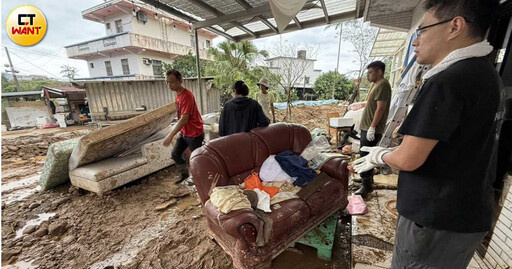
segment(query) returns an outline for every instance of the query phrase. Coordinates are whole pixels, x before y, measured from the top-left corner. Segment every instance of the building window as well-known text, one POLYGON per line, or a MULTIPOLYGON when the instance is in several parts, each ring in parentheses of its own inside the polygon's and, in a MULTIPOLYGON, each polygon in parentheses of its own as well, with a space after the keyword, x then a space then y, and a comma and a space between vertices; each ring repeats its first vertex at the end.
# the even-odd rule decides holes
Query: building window
POLYGON ((207 49, 211 47, 211 41, 210 40, 206 40, 205 44, 205 48, 207 49))
POLYGON ((123 75, 129 75, 130 73, 128 59, 121 59, 122 69, 123 71, 123 75))
POLYGON ((195 39, 194 35, 190 35, 191 47, 195 48, 195 39))
POLYGON ((113 76, 112 68, 111 63, 110 61, 105 61, 105 65, 107 76, 113 76))
POLYGON ((162 61, 153 59, 151 62, 153 67, 153 75, 159 77, 163 76, 162 63, 162 61))
POLYGON ((305 76, 304 81, 305 79, 305 84, 309 84, 310 78, 310 77, 305 76))
POLYGON ((94 63, 91 62, 89 65, 90 65, 90 68, 94 68, 94 63))
POLYGON ((119 33, 123 31, 122 22, 122 20, 116 20, 115 23, 116 29, 116 33, 119 33))
POLYGON ((111 23, 106 23, 106 30, 110 30, 111 29, 110 24, 111 23))

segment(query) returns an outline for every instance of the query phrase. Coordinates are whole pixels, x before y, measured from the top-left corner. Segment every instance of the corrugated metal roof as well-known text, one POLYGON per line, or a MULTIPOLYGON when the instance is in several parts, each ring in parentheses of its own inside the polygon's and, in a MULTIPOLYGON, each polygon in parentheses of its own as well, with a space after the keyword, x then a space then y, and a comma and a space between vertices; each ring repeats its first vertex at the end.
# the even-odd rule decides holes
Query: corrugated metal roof
MULTIPOLYGON (((154 6, 164 11, 188 21, 193 24, 193 28, 198 29, 204 28, 234 41, 238 41, 254 39, 278 34, 273 15, 268 0, 141 0, 141 1, 154 6)), ((296 17, 296 21, 292 21, 283 32, 289 32, 328 24, 352 19, 356 17, 356 0, 308 0, 303 8, 296 17)))
POLYGON ((370 57, 376 57, 391 56, 397 52, 405 43, 407 37, 407 33, 398 31, 389 30, 380 28, 373 45, 372 49, 370 53, 370 57))
POLYGON ((2 98, 7 97, 16 97, 33 96, 41 96, 42 92, 43 91, 23 91, 21 92, 2 92, 2 98))

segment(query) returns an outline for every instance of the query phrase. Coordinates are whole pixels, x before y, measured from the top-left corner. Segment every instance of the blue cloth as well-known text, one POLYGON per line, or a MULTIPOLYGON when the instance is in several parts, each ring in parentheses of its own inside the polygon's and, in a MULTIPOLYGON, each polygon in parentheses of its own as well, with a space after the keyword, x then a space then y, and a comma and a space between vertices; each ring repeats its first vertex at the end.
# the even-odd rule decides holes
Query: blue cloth
MULTIPOLYGON (((325 105, 334 104, 339 102, 339 100, 333 99, 328 99, 330 100, 310 101, 306 101, 302 100, 294 101, 292 102, 292 106, 296 106, 301 105, 310 106, 325 105)), ((282 110, 287 108, 287 102, 282 102, 278 103, 274 103, 274 107, 277 109, 278 109, 282 110)))
POLYGON ((316 173, 308 167, 307 160, 300 156, 296 155, 291 151, 285 151, 276 155, 275 159, 279 164, 284 171, 291 177, 297 177, 293 184, 300 187, 304 186, 308 184, 316 177, 316 173))

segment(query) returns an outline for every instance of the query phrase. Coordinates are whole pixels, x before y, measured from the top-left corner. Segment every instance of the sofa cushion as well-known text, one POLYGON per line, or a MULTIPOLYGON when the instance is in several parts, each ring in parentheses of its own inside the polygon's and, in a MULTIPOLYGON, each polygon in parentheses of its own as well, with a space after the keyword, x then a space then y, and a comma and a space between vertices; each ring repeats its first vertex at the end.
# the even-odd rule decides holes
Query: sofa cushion
POLYGON ((309 207, 310 208, 311 216, 315 216, 322 215, 327 211, 331 209, 332 205, 337 203, 341 199, 346 199, 346 195, 339 195, 345 192, 342 183, 336 179, 332 179, 327 182, 324 185, 305 200, 309 207))
POLYGON ((252 139, 249 133, 239 133, 219 138, 211 141, 206 144, 206 148, 215 152, 217 155, 226 166, 228 176, 230 177, 249 170, 253 168, 255 164, 254 157, 252 153, 252 139))
POLYGON ((83 178, 94 181, 100 181, 112 176, 116 175, 147 163, 147 158, 140 155, 132 155, 130 156, 106 159, 100 162, 97 162, 80 167, 75 169, 70 172, 71 175, 83 178))
POLYGON ((294 124, 278 123, 276 124, 272 124, 267 127, 256 128, 251 131, 255 136, 262 140, 267 147, 268 151, 266 158, 270 155, 275 155, 284 151, 289 150, 297 154, 300 154, 312 139, 311 135, 307 129, 300 125, 294 124))
POLYGON ((308 205, 301 199, 291 199, 272 205, 271 208, 272 212, 266 214, 273 219, 273 223, 272 236, 272 240, 275 241, 288 234, 295 228, 308 222, 310 215, 310 209, 308 205))

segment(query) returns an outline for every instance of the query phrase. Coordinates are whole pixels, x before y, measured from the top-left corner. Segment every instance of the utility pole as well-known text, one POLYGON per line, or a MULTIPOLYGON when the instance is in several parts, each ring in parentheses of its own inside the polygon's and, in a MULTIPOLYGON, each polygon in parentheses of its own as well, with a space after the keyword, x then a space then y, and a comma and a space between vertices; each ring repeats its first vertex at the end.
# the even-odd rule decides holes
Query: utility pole
POLYGON ((340 26, 339 37, 338 51, 337 60, 337 66, 334 73, 333 87, 332 92, 332 99, 334 99, 335 89, 335 79, 338 73, 339 67, 340 52, 341 46, 342 27, 343 22, 340 22, 339 25, 340 26))
POLYGON ((16 91, 21 91, 16 75, 19 71, 14 69, 10 56, 9 52, 7 47, 5 47, 5 49, 9 63, 9 65, 6 64, 5 67, 9 67, 12 69, 10 70, 6 70, 6 72, 11 72, 16 85, 16 91))
POLYGON ((341 47, 341 43, 342 31, 342 27, 343 23, 341 21, 339 25, 340 25, 339 39, 338 52, 337 59, 337 63, 336 72, 338 72, 339 68, 340 51, 341 47))

